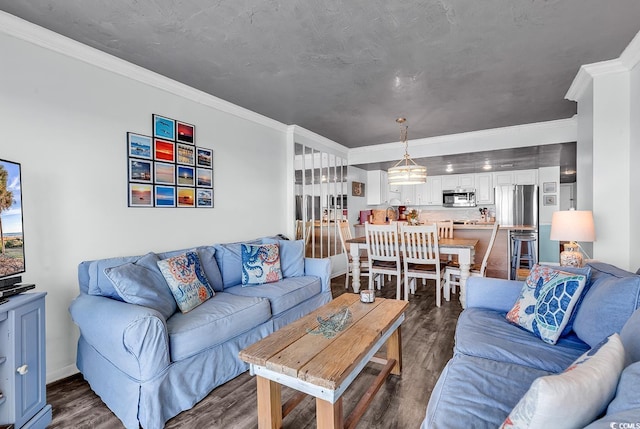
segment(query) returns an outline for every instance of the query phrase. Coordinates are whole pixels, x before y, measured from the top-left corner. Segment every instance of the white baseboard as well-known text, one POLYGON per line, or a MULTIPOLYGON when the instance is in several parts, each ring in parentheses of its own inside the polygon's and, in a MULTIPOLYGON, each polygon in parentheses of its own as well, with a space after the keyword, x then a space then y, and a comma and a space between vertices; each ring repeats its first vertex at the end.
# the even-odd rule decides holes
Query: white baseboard
POLYGON ((75 364, 73 364, 57 370, 47 373, 47 377, 46 382, 47 384, 73 375, 79 372, 79 371, 75 364))

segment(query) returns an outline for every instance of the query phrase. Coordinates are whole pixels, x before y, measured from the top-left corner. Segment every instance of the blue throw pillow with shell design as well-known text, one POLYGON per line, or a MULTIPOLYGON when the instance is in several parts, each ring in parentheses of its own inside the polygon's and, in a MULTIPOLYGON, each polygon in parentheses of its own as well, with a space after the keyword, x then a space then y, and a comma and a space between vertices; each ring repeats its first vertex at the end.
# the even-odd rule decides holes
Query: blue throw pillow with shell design
POLYGON ((520 296, 506 317, 509 321, 516 324, 533 333, 544 341, 550 344, 555 344, 560 337, 564 329, 568 323, 584 288, 587 280, 586 276, 565 272, 549 267, 536 264, 532 269, 522 288, 520 296))

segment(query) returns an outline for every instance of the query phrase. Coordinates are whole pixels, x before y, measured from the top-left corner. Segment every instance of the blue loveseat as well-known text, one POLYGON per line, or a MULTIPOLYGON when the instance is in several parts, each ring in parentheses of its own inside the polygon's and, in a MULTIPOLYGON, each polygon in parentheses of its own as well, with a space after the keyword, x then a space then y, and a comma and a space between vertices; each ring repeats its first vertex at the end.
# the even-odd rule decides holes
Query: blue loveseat
MULTIPOLYGON (((147 276, 142 281, 126 283, 126 290, 121 286, 117 291, 107 274, 111 268, 168 258, 180 254, 185 250, 131 257, 123 257, 81 262, 78 269, 80 293, 70 306, 71 317, 80 329, 77 356, 77 366, 92 388, 127 428, 161 429, 167 420, 193 406, 215 388, 247 370, 248 366, 237 357, 240 350, 299 318, 331 300, 329 260, 303 258, 303 241, 283 241, 264 239, 250 242, 279 243, 283 281, 245 288, 241 284, 242 263, 239 243, 220 244, 198 247, 197 252, 207 278, 215 291, 214 296, 186 314, 159 305, 139 305, 148 302, 154 303, 158 293, 150 294, 144 283, 152 282, 147 276)), ((151 266, 144 276, 155 275, 151 266)))
POLYGON ((608 264, 591 262, 591 279, 574 314, 573 329, 554 345, 545 343, 533 334, 507 321, 505 315, 517 301, 523 282, 477 277, 468 280, 466 308, 460 315, 456 329, 454 355, 445 367, 431 395, 422 429, 459 427, 490 428, 499 427, 536 378, 565 371, 577 358, 613 333, 619 333, 626 353, 626 366, 620 378, 615 396, 600 419, 589 425, 590 429, 609 428, 611 423, 640 424, 640 396, 636 393, 640 381, 640 276, 625 271, 608 264))

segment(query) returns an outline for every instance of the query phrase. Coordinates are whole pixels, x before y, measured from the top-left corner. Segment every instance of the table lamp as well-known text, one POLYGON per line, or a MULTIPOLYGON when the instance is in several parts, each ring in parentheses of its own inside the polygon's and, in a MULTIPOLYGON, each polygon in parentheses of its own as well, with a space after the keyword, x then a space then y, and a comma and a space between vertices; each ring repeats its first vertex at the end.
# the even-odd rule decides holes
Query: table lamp
POLYGON ((552 217, 550 237, 551 240, 566 241, 570 241, 564 246, 564 250, 560 255, 560 265, 581 267, 583 264, 583 258, 578 241, 591 242, 595 241, 595 231, 592 211, 580 211, 571 209, 567 211, 558 211, 553 213, 552 217))

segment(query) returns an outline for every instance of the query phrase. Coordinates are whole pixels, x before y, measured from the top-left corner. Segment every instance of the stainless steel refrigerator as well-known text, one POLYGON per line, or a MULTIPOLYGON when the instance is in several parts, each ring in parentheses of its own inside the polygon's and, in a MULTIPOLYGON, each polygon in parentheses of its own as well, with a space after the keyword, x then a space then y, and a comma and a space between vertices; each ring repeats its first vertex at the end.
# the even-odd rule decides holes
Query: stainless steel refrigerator
MULTIPOLYGON (((502 185, 495 188, 496 223, 497 221, 501 227, 516 227, 509 230, 509 244, 513 243, 512 236, 517 235, 531 235, 534 239, 534 250, 536 262, 538 259, 538 212, 539 205, 537 185, 502 185), (528 226, 533 227, 533 230, 518 229, 517 226, 528 226)), ((509 245, 509 263, 511 266, 512 254, 514 251, 513 246, 509 245)), ((510 268, 509 273, 510 279, 514 276, 510 268)))

